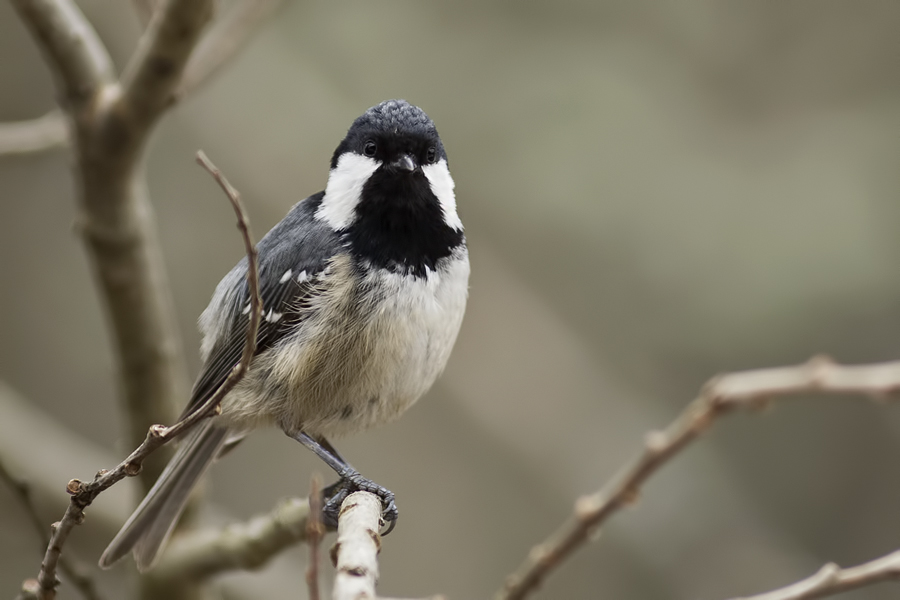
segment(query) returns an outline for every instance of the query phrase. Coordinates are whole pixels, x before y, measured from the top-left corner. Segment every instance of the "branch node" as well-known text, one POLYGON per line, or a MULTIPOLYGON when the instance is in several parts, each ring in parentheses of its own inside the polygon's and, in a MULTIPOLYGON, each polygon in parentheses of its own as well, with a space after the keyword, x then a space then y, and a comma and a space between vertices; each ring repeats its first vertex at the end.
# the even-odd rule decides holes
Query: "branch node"
POLYGON ((828 374, 837 363, 832 358, 824 354, 820 354, 812 357, 807 363, 807 367, 811 373, 810 378, 811 388, 818 390, 826 387, 828 374))
POLYGON ((82 482, 77 479, 72 479, 67 483, 66 488, 66 492, 70 495, 76 495, 81 492, 82 488, 82 482))
POLYGON ((645 437, 645 447, 648 452, 655 455, 665 451, 668 445, 668 440, 666 435, 664 432, 656 430, 648 432, 645 437))
POLYGON ((124 472, 126 476, 131 477, 136 476, 142 472, 143 468, 141 463, 135 462, 127 462, 124 467, 124 472))
POLYGON ((583 495, 576 500, 574 510, 575 517, 582 523, 588 523, 594 515, 598 506, 597 500, 594 495, 583 495))

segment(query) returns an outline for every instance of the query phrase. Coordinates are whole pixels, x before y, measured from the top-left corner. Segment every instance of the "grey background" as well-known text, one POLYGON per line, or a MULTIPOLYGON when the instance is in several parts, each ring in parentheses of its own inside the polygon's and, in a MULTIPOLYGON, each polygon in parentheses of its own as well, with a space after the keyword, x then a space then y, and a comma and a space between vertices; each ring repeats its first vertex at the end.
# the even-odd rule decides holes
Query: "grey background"
MULTIPOLYGON (((428 2, 290 2, 221 75, 165 117, 152 142, 147 169, 191 373, 198 370, 196 320, 218 280, 242 254, 230 209, 220 191, 192 159, 203 148, 242 192, 258 237, 280 219, 292 203, 324 187, 330 155, 354 117, 383 98, 402 97, 423 107, 437 123, 450 158, 473 264, 469 310, 449 367, 435 388, 396 424, 339 442, 341 450, 360 470, 397 492, 402 518, 383 548, 381 593, 412 597, 441 592, 455 599, 488 597, 534 544, 566 517, 577 495, 594 490, 638 449, 644 432, 668 423, 711 375, 721 371, 794 363, 822 351, 849 363, 900 357, 898 160, 900 147, 900 4, 879 1, 591 2, 428 2)), ((778 404, 765 414, 731 416, 651 481, 636 508, 616 517, 603 535, 552 576, 538 598, 712 599, 764 591, 810 574, 825 561, 856 564, 900 547, 899 412, 857 399, 809 398, 778 404)), ((95 449, 124 454, 108 332, 80 242, 71 229, 75 214, 68 153, 0 159, 0 378, 95 449)), ((311 472, 325 467, 281 434, 257 434, 215 468, 206 491, 221 515, 241 519, 270 508, 279 497, 305 494, 311 472)), ((7 2, 0 5, 0 120, 34 118, 54 106, 52 82, 35 46, 7 2)), ((38 542, 6 489, 0 489, 0 596, 9 597, 39 566, 38 542)), ((121 69, 134 46, 140 27, 129 2, 80 1, 121 69)), ((305 549, 296 549, 259 574, 226 577, 258 597, 304 597, 305 549)), ((111 535, 88 516, 71 546, 92 564, 111 535)), ((37 440, 29 451, 36 471, 69 459, 37 440)), ((126 597, 125 566, 97 577, 110 598, 126 597)), ((896 589, 887 585, 844 596, 857 600, 896 597, 896 589)), ((60 475, 60 495, 66 479, 109 465, 86 461, 86 471, 60 475)), ((62 515, 46 508, 48 524, 62 515)))

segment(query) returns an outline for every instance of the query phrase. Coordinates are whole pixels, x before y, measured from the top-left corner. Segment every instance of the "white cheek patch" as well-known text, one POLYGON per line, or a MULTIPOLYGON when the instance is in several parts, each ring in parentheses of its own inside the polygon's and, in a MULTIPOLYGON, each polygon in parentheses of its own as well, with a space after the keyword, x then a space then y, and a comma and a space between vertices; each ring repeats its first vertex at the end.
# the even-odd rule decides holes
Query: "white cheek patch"
POLYGON ((334 230, 346 229, 355 219, 355 209, 360 200, 363 186, 370 176, 377 170, 381 163, 371 158, 352 153, 345 153, 339 157, 337 166, 331 170, 323 199, 316 212, 315 217, 328 223, 334 230))
POLYGON ((463 231, 463 225, 457 213, 454 189, 455 184, 449 172, 446 161, 442 159, 435 164, 423 166, 422 170, 429 181, 431 189, 437 198, 443 211, 445 223, 450 227, 459 231, 463 231))

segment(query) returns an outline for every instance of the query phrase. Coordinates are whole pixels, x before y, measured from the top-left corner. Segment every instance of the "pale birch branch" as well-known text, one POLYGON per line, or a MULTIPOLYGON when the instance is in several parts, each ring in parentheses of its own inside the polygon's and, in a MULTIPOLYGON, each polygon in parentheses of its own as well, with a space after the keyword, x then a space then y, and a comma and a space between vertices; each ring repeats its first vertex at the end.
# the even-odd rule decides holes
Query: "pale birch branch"
POLYGON ((495 600, 520 600, 536 589, 548 574, 595 534, 602 524, 622 508, 637 501, 642 484, 662 466, 708 429, 717 418, 738 408, 759 408, 775 397, 810 393, 855 394, 878 399, 887 399, 895 396, 900 388, 900 361, 877 364, 849 366, 839 365, 824 357, 817 357, 802 365, 732 373, 714 378, 705 385, 700 394, 666 430, 650 432, 646 437, 643 450, 618 474, 596 493, 578 499, 572 517, 547 539, 534 547, 518 570, 507 578, 506 584, 495 596, 495 600))
POLYGON ((381 541, 379 533, 381 526, 382 503, 379 497, 369 492, 356 492, 349 495, 342 504, 338 522, 337 540, 332 549, 332 557, 337 571, 335 577, 333 592, 333 600, 359 600, 376 598, 375 588, 379 575, 377 555, 380 551, 381 541))
POLYGON ((31 154, 65 147, 70 142, 65 117, 57 110, 53 110, 38 118, 14 122, 0 123, 0 157, 31 154))
MULTIPOLYGON (((351 494, 343 501, 339 515, 338 523, 337 540, 331 550, 331 558, 336 568, 336 572, 332 595, 333 600, 392 600, 376 596, 375 589, 379 575, 377 556, 381 549, 381 537, 379 532, 383 524, 381 517, 383 506, 380 498, 369 492, 359 491, 351 494)), ((434 596, 428 600, 442 600, 442 596, 434 596)))
POLYGON ((834 563, 826 564, 816 573, 808 578, 782 588, 770 592, 752 596, 732 599, 733 600, 809 600, 830 596, 855 589, 886 581, 900 580, 900 549, 887 555, 860 565, 842 569, 834 563))

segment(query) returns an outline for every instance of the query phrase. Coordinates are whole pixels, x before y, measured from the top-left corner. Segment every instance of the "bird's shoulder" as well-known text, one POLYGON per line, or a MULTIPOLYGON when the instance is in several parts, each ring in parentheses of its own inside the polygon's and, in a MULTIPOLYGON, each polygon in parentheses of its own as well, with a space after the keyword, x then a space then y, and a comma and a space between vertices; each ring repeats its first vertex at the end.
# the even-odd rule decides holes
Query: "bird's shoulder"
MULTIPOLYGON (((342 249, 341 237, 324 222, 314 217, 325 193, 319 192, 297 203, 258 243, 258 268, 262 314, 257 339, 256 354, 269 349, 304 320, 304 308, 320 292, 322 279, 328 272, 332 260, 342 249)), ((250 310, 250 295, 247 280, 247 259, 245 256, 220 282, 208 307, 201 316, 199 323, 203 339, 201 354, 204 362, 185 414, 208 398, 218 388, 240 359, 245 344, 250 310)))

